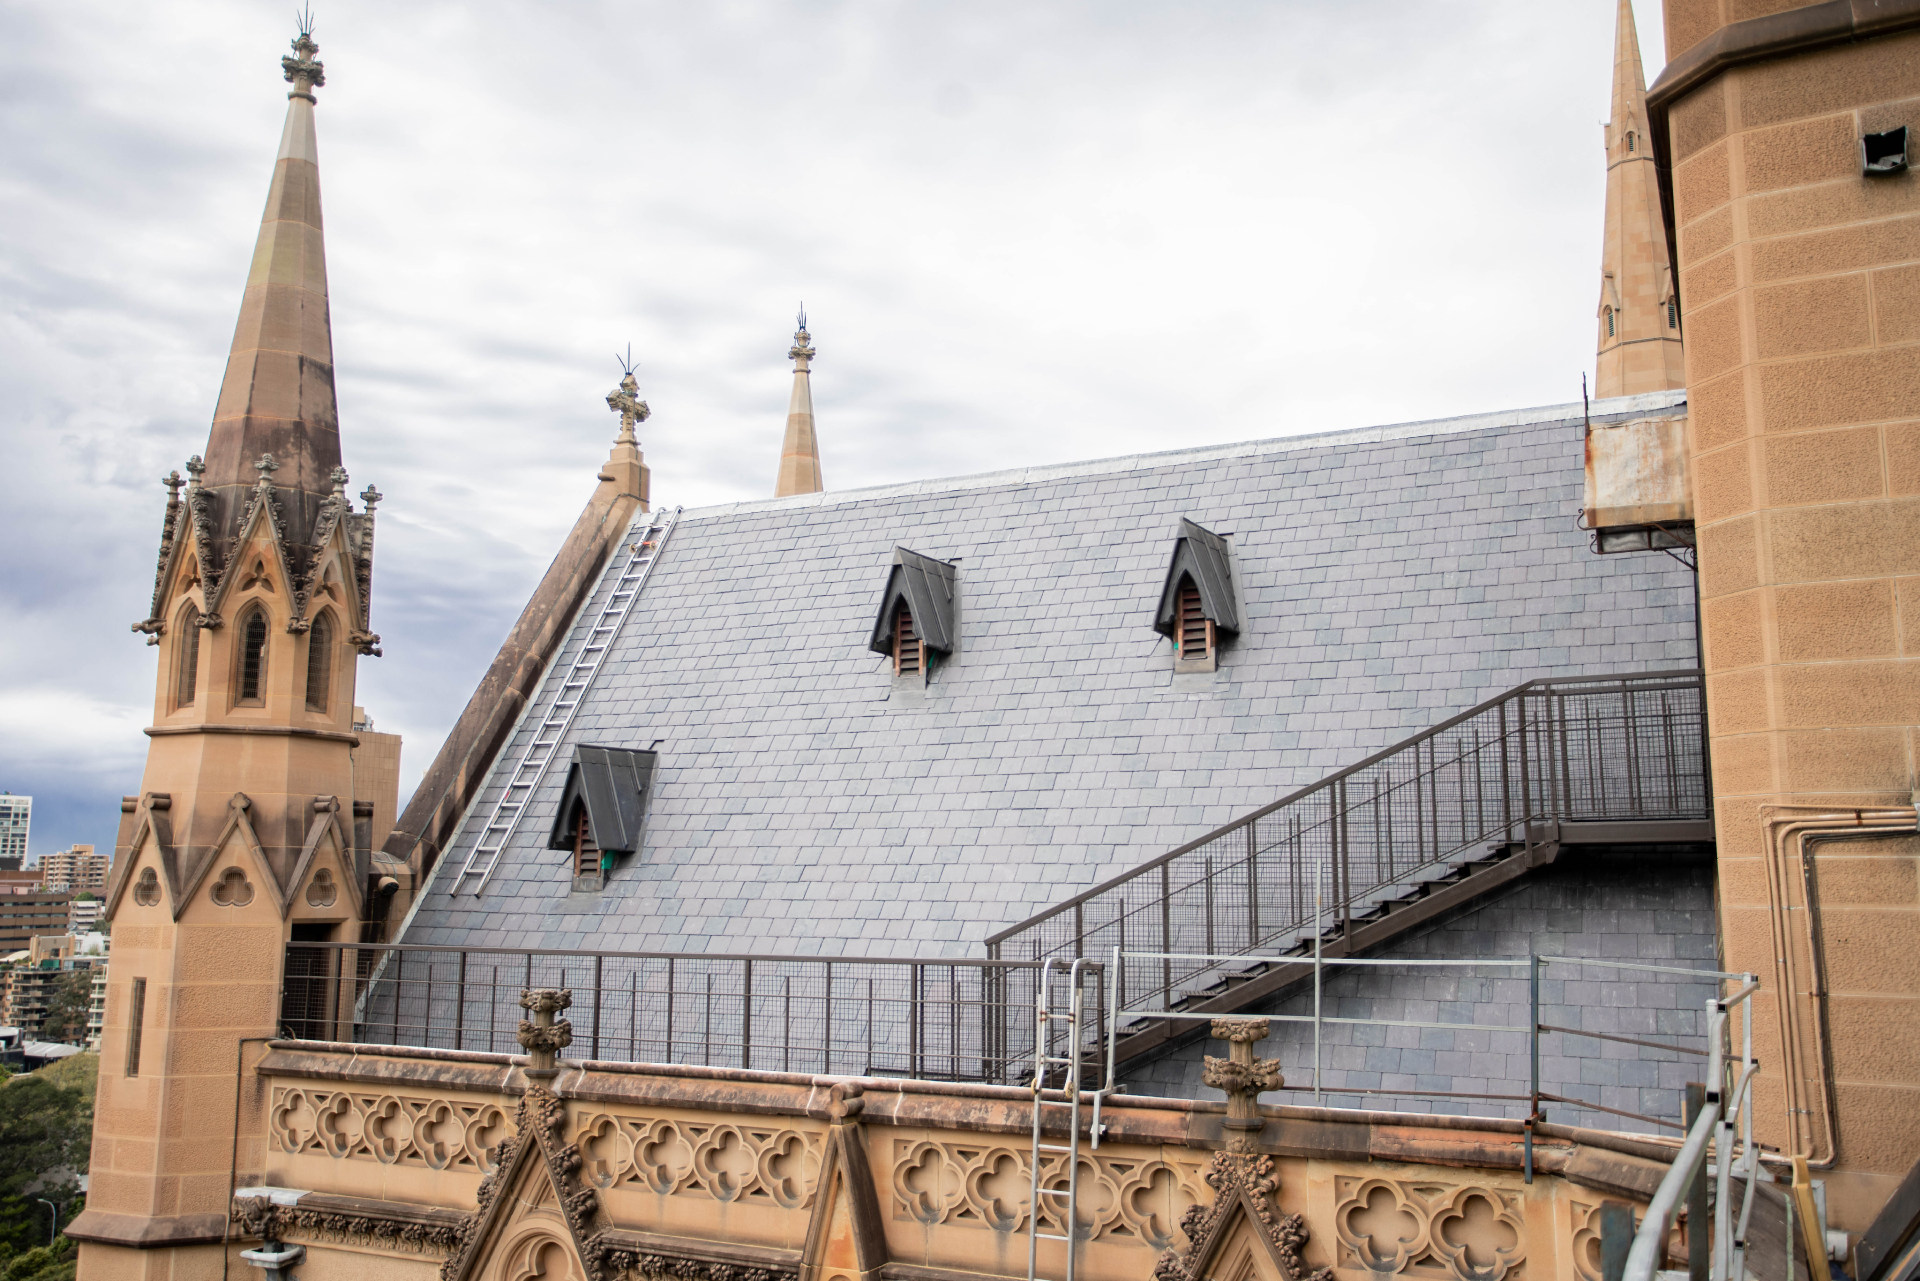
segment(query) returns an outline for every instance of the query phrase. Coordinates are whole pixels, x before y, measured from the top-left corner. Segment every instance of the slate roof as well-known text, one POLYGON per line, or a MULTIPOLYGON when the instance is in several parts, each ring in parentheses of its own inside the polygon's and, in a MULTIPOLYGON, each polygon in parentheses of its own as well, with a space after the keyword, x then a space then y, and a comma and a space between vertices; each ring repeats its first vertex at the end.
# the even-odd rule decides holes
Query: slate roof
MULTIPOLYGON (((505 771, 527 742, 523 721, 403 931, 406 943, 587 949, 978 956, 985 936, 1498 692, 1533 677, 1693 667, 1693 576, 1665 554, 1595 556, 1575 522, 1582 505, 1580 406, 1572 405, 686 510, 570 734, 571 742, 658 750, 643 851, 619 862, 603 892, 572 892, 566 854, 544 849, 572 750, 561 750, 484 897, 447 894, 505 771), (1173 675, 1170 644, 1152 628, 1166 565, 1183 516, 1231 538, 1246 618, 1213 675, 1173 675), (866 643, 897 544, 958 564, 960 646, 923 691, 900 685, 866 643)), ((1682 392, 1597 402, 1596 418, 1685 412, 1682 392)), ((554 669, 581 644, 578 621, 554 669)))

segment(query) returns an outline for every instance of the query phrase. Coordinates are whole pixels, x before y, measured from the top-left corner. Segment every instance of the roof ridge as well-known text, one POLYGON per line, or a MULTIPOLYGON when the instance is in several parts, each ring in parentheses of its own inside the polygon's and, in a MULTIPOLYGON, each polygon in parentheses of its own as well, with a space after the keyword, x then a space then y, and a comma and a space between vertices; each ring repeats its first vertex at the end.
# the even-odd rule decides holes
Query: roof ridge
MULTIPOLYGON (((896 483, 853 489, 810 493, 778 498, 737 501, 684 509, 680 519, 690 521, 718 518, 732 514, 814 506, 834 506, 877 499, 1013 485, 1058 478, 1101 475, 1155 468, 1181 462, 1199 462, 1353 444, 1576 420, 1583 414, 1580 401, 1561 404, 1203 446, 896 483)), ((1686 403, 1685 389, 1671 389, 1592 401, 1590 413, 1594 419, 1627 417, 1639 413, 1678 408, 1686 403)))

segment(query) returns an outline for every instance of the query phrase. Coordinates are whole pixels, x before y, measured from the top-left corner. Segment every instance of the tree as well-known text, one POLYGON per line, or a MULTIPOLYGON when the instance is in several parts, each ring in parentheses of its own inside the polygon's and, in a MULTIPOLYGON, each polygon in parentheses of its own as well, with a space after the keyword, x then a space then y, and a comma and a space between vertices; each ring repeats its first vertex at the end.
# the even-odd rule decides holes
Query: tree
POLYGON ((39 1072, 16 1077, 0 1086, 0 1254, 10 1257, 46 1244, 48 1230, 47 1213, 35 1198, 51 1200, 59 1209, 62 1226, 81 1208, 76 1174, 86 1169, 91 1137, 92 1105, 83 1075, 69 1068, 65 1076, 83 1078, 70 1085, 39 1072))
POLYGON ((48 1004, 41 1026, 42 1039, 67 1044, 83 1044, 86 1039, 90 1012, 93 974, 89 967, 76 967, 62 973, 49 996, 48 1004))

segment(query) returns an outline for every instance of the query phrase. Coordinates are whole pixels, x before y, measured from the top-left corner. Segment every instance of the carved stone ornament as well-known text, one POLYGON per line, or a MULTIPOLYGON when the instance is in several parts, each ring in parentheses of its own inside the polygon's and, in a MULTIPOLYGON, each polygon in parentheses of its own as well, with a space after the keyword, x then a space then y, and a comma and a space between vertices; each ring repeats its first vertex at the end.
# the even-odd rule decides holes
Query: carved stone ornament
POLYGON ((646 402, 638 397, 636 380, 631 372, 627 372, 616 389, 606 397, 609 410, 620 415, 621 427, 618 443, 637 443, 634 430, 636 423, 645 421, 650 415, 650 410, 646 402))
POLYGON ((1204 1179, 1216 1191, 1212 1205, 1194 1204, 1187 1212, 1180 1227, 1192 1245, 1184 1252, 1169 1250, 1162 1254, 1153 1271, 1154 1281, 1201 1281, 1212 1274, 1215 1256, 1244 1216, 1284 1281, 1334 1281, 1331 1268, 1309 1269, 1302 1254, 1310 1236, 1301 1215, 1281 1213, 1274 1199, 1280 1183, 1271 1156, 1229 1152, 1216 1153, 1204 1179))
POLYGON ((265 1197, 237 1197, 232 1201, 236 1236, 278 1240, 292 1232, 350 1242, 364 1242, 386 1247, 397 1246, 417 1252, 452 1251, 458 1239, 457 1229, 445 1224, 416 1222, 297 1206, 275 1205, 265 1197))
POLYGON ((1239 1018, 1214 1020, 1210 1028, 1212 1036, 1229 1041, 1229 1059, 1205 1056, 1202 1083, 1228 1094, 1227 1115, 1224 1123, 1231 1151, 1251 1152, 1252 1136, 1264 1126, 1256 1103, 1259 1092, 1283 1088, 1283 1079, 1278 1060, 1253 1058, 1252 1045, 1268 1036, 1269 1024, 1267 1019, 1239 1018))
MULTIPOLYGON (((490 1231, 503 1226, 515 1200, 509 1192, 526 1179, 545 1175, 551 1183, 587 1281, 616 1281, 642 1264, 639 1251, 611 1243, 605 1231, 595 1229, 601 1212, 598 1194, 579 1179, 583 1161, 579 1145, 562 1141, 567 1122, 565 1104, 536 1080, 522 1097, 517 1114, 517 1133, 500 1147, 497 1166, 479 1185, 476 1210, 458 1230, 453 1254, 441 1265, 441 1281, 473 1281, 490 1231)), ((527 995, 551 996, 557 993, 546 990, 527 995)), ((534 1011, 550 1018, 552 1009, 534 1011)))
POLYGON ((569 1020, 555 1020, 554 1013, 571 1007, 571 989, 522 989, 519 1004, 533 1015, 533 1019, 520 1021, 517 1040, 530 1056, 525 1072, 531 1078, 550 1078, 557 1073, 557 1053, 572 1044, 572 1028, 569 1020))

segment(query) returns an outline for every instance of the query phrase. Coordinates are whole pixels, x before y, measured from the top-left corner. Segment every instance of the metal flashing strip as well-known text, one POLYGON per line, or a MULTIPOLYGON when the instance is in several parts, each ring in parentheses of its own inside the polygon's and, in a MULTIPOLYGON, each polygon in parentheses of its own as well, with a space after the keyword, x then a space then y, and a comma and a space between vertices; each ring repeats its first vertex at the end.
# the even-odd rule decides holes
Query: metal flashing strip
MULTIPOLYGON (((742 501, 687 509, 681 519, 699 521, 746 513, 815 506, 835 506, 883 499, 1012 486, 1053 480, 1141 471, 1187 464, 1513 427, 1582 422, 1581 405, 1574 402, 1565 404, 1221 444, 925 480, 847 490, 826 491, 780 498, 742 501)), ((1686 392, 1682 388, 1593 401, 1591 416, 1594 421, 1641 417, 1685 410, 1686 392)))

